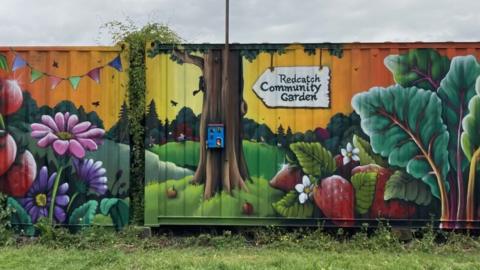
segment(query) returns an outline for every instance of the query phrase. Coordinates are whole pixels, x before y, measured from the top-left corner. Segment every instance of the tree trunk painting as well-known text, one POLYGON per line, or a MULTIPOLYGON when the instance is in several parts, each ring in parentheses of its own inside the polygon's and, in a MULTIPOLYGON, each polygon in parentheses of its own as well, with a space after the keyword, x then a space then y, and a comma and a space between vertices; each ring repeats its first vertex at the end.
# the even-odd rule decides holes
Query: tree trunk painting
POLYGON ((205 84, 203 88, 203 104, 200 122, 200 154, 198 166, 191 182, 204 185, 204 198, 209 199, 217 192, 222 190, 229 193, 234 189, 248 190, 245 182, 248 177, 248 171, 243 152, 241 135, 242 131, 241 121, 246 112, 246 105, 243 99, 242 59, 238 51, 209 50, 201 57, 176 50, 172 52, 185 63, 194 64, 202 70, 205 84), (223 123, 225 127, 225 149, 206 149, 206 142, 207 136, 206 131, 208 123, 223 123), (225 58, 228 64, 224 66, 225 58))

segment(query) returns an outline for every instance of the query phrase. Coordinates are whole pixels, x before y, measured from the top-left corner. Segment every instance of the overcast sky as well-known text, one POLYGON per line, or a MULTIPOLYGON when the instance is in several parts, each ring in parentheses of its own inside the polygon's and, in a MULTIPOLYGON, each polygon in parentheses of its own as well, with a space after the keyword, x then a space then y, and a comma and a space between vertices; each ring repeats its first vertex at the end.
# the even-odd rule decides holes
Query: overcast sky
MULTIPOLYGON (((399 0, 395 1, 383 0, 231 0, 231 42, 317 42, 390 41, 480 41, 480 0, 399 0)), ((105 34, 99 34, 100 25, 111 20, 120 20, 130 17, 140 25, 148 21, 167 23, 185 39, 190 42, 222 42, 224 38, 224 0, 0 0, 0 45, 36 45, 109 44, 111 39, 105 34)))

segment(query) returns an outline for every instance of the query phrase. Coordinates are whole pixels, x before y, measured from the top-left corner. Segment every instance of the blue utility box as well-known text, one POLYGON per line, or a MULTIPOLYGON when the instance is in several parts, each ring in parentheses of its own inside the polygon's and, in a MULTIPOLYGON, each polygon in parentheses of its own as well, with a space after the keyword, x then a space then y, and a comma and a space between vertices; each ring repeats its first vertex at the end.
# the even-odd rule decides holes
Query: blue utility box
POLYGON ((207 148, 210 149, 223 149, 224 147, 224 125, 220 123, 212 123, 207 125, 207 148))

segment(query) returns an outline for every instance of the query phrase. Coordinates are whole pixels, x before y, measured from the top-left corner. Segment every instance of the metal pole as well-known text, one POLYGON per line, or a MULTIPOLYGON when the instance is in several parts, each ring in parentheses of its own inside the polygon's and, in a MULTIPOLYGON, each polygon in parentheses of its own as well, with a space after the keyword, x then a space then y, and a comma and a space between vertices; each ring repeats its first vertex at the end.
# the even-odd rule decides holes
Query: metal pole
POLYGON ((225 23, 225 49, 228 50, 229 48, 229 0, 226 0, 226 6, 225 23))

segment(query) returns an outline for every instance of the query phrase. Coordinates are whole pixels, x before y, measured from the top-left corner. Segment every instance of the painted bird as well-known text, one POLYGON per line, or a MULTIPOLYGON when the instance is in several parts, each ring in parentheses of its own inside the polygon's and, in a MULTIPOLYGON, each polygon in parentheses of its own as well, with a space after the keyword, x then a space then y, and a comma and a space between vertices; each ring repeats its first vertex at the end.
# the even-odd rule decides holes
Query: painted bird
POLYGON ((57 63, 54 59, 52 66, 55 68, 59 68, 59 66, 58 61, 57 63))
POLYGON ((170 101, 170 102, 173 107, 177 106, 178 104, 179 103, 173 100, 170 101))
POLYGON ((200 91, 204 91, 205 89, 205 80, 203 76, 200 76, 199 78, 199 82, 198 89, 193 91, 193 96, 194 96, 200 92, 200 91))
POLYGON ((91 104, 96 107, 100 106, 100 101, 94 101, 96 102, 92 102, 91 104))

